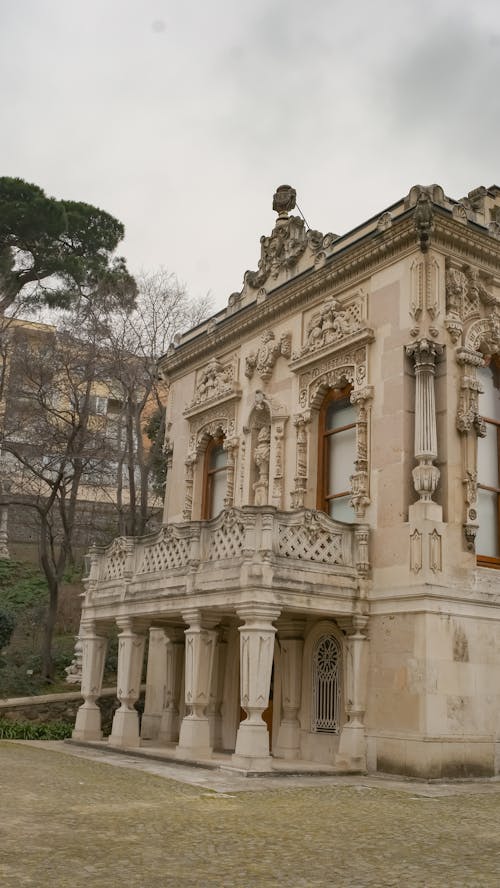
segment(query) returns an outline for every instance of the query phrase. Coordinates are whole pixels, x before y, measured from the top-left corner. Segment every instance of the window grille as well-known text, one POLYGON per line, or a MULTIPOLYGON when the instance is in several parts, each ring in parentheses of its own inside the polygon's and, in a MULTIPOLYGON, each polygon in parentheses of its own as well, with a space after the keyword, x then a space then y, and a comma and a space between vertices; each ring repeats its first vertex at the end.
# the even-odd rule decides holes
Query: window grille
POLYGON ((313 704, 312 715, 312 732, 338 733, 340 728, 340 710, 341 698, 340 691, 341 669, 341 650, 339 642, 333 635, 329 634, 320 637, 314 649, 312 675, 313 684, 312 691, 313 704))

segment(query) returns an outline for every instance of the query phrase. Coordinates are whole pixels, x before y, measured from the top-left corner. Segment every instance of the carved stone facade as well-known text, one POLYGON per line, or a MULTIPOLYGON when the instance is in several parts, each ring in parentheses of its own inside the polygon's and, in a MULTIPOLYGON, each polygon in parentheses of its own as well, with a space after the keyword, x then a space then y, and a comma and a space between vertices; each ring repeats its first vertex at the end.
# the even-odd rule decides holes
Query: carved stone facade
MULTIPOLYGON (((500 188, 478 189, 458 201, 448 198, 439 185, 415 185, 406 197, 344 237, 309 230, 301 217, 292 215, 297 199, 293 188, 281 185, 273 198, 277 219, 271 234, 261 237, 259 264, 215 319, 177 338, 160 365, 170 385, 165 448, 167 479, 163 528, 155 535, 139 540, 120 539, 106 550, 92 550, 84 604, 81 641, 85 702, 78 717, 75 738, 95 740, 100 736, 99 697, 106 632, 114 621, 120 630, 119 708, 109 742, 119 746, 141 744, 135 707, 145 635, 149 634, 148 688, 141 738, 183 759, 218 758, 220 750, 233 750, 233 766, 250 772, 273 769, 274 758, 319 762, 338 770, 382 770, 428 778, 498 774, 500 723, 500 559, 475 550, 491 523, 484 510, 485 495, 497 497, 495 479, 485 478, 479 452, 493 441, 500 416, 484 415, 484 372, 500 363, 500 188), (220 494, 214 514, 206 508, 208 492, 216 483, 220 494), (211 467, 208 457, 215 451, 220 462, 211 467)), ((493 399, 500 398, 492 370, 493 399)))

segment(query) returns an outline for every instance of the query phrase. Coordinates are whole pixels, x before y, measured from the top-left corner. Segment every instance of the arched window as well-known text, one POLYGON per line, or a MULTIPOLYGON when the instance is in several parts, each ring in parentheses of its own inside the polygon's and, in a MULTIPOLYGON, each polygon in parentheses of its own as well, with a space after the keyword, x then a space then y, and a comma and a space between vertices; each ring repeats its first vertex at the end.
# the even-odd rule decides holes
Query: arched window
POLYGON ((356 448, 356 412, 348 397, 352 387, 348 386, 341 390, 332 389, 327 395, 321 409, 319 419, 318 503, 318 507, 328 513, 332 518, 351 523, 356 519, 350 503, 350 477, 353 473, 356 448))
POLYGON ((341 648, 339 642, 333 634, 324 634, 318 640, 313 651, 312 678, 312 723, 311 727, 313 732, 339 733, 340 727, 341 697, 341 648))
POLYGON ((486 426, 486 436, 478 439, 477 468, 478 487, 477 498, 478 521, 479 525, 476 541, 477 562, 485 566, 500 567, 500 371, 493 363, 489 366, 479 369, 478 373, 483 392, 479 397, 479 410, 486 426))
POLYGON ((223 447, 224 437, 210 439, 205 453, 204 470, 204 480, 202 510, 202 519, 208 519, 213 518, 223 510, 227 486, 227 452, 223 447))

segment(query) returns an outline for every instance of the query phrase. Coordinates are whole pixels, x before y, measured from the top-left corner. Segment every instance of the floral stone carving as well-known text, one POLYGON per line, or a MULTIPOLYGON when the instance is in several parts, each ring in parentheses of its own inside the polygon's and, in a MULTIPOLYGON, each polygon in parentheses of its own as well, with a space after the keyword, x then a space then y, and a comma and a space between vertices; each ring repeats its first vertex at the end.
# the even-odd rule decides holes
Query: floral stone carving
POLYGON ((275 364, 279 356, 290 357, 291 347, 291 336, 287 333, 281 335, 280 339, 276 341, 274 333, 270 329, 263 333, 258 351, 247 356, 245 374, 248 378, 252 378, 255 370, 264 382, 270 378, 275 364))
POLYGON ((301 349, 300 356, 313 352, 329 344, 337 342, 345 336, 357 332, 362 328, 359 318, 349 309, 341 309, 340 303, 334 299, 328 299, 312 317, 307 326, 305 343, 301 349))

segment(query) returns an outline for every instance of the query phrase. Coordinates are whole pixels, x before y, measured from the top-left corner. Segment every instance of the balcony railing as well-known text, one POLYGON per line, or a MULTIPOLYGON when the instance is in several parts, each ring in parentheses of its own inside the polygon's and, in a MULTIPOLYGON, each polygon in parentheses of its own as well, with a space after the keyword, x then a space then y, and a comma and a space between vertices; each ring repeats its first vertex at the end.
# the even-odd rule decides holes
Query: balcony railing
POLYGON ((235 562, 262 560, 297 568, 326 571, 332 575, 365 576, 369 571, 368 548, 369 529, 367 525, 349 524, 332 520, 323 512, 312 510, 286 512, 270 507, 247 507, 225 510, 212 520, 165 525, 155 534, 139 538, 119 537, 106 548, 93 547, 89 556, 90 567, 86 590, 94 597, 108 597, 125 583, 139 588, 153 579, 196 574, 224 564, 231 567, 235 562))

